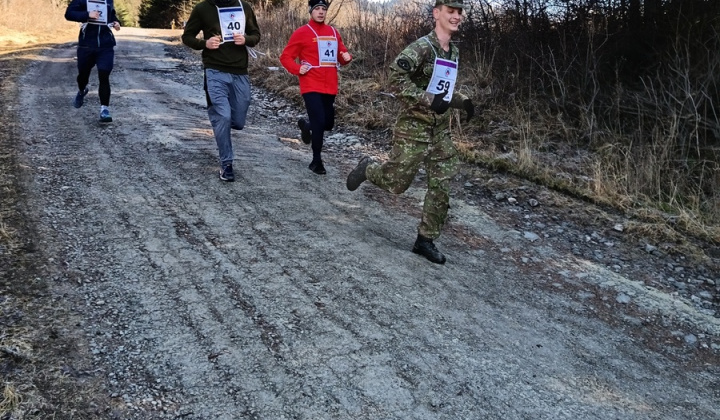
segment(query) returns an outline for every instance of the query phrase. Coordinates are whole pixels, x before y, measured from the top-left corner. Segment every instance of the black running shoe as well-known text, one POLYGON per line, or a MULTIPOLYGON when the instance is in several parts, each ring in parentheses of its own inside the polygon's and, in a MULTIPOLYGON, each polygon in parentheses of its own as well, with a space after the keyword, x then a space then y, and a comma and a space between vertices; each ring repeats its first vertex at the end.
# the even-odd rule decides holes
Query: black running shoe
POLYGON ((322 175, 326 174, 326 170, 322 162, 323 161, 315 162, 314 161, 310 163, 309 168, 312 172, 313 171, 315 174, 322 175))
POLYGON ((220 175, 220 179, 227 182, 233 182, 235 179, 232 164, 226 164, 228 165, 223 165, 221 166, 220 175))
POLYGON ((312 138, 311 131, 309 127, 309 124, 305 119, 301 118, 298 121, 298 127, 300 128, 301 132, 301 138, 302 142, 306 144, 310 144, 312 142, 312 138))

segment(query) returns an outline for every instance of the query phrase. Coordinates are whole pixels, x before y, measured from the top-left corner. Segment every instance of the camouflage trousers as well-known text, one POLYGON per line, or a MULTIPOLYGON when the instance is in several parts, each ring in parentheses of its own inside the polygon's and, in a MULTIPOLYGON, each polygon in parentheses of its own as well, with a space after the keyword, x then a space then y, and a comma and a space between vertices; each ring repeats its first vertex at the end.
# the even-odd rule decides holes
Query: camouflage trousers
POLYGON ((449 203, 449 193, 450 181, 456 173, 458 164, 457 149, 452 141, 446 119, 438 124, 430 124, 406 117, 400 117, 393 131, 393 147, 388 160, 383 163, 373 163, 366 168, 367 180, 380 188, 395 194, 400 194, 407 190, 422 164, 425 168, 427 175, 427 190, 424 200, 422 218, 418 228, 418 233, 432 239, 438 238, 447 218, 449 203))

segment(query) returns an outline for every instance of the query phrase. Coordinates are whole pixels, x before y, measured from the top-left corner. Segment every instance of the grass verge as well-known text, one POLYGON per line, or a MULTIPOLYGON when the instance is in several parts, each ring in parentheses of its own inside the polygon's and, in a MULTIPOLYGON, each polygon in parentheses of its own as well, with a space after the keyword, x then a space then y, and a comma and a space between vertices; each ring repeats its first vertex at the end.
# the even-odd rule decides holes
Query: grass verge
MULTIPOLYGON (((0 400, 0 419, 26 419, 30 420, 63 419, 100 419, 117 418, 111 411, 107 392, 102 391, 102 374, 93 369, 84 347, 85 339, 72 312, 72 303, 60 296, 50 287, 53 280, 44 268, 46 260, 35 244, 41 240, 34 229, 33 212, 24 201, 23 185, 29 184, 24 177, 30 176, 29 168, 21 164, 18 152, 22 118, 17 112, 18 92, 17 80, 29 62, 25 57, 27 53, 37 54, 38 50, 53 47, 57 44, 38 45, 34 43, 39 37, 15 32, 15 40, 23 39, 28 42, 6 44, 0 51, 0 103, 4 104, 0 117, 0 192, 0 375, 3 379, 0 400)), ((75 37, 63 38, 68 33, 60 33, 63 42, 68 42, 75 37)))

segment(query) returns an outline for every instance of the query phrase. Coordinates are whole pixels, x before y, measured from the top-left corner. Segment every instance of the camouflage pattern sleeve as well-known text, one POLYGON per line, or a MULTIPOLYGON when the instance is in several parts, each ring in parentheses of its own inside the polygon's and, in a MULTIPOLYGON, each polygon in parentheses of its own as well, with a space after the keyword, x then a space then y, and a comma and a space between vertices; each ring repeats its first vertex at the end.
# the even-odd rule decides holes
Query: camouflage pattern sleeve
POLYGON ((390 76, 394 92, 398 97, 410 107, 420 104, 429 107, 432 101, 432 95, 426 92, 425 90, 429 82, 432 71, 427 76, 425 68, 429 59, 431 62, 431 68, 434 60, 431 60, 432 54, 430 47, 426 42, 420 40, 416 40, 402 51, 390 65, 390 76))

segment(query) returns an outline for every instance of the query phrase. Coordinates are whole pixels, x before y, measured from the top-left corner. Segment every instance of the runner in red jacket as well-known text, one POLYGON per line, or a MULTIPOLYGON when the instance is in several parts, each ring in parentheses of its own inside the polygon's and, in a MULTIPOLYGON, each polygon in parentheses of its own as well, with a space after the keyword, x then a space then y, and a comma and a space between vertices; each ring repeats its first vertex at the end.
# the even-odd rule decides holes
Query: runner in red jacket
POLYGON ((334 101, 338 91, 338 70, 339 66, 348 64, 352 59, 345 46, 338 31, 332 26, 325 24, 327 9, 331 3, 327 0, 309 0, 308 4, 311 17, 309 23, 297 29, 291 36, 280 57, 280 62, 287 71, 299 77, 300 92, 303 97, 308 115, 308 120, 302 118, 297 121, 301 132, 301 138, 305 144, 312 143, 313 159, 308 168, 318 175, 326 173, 321 157, 324 131, 333 129, 335 116, 334 101))

